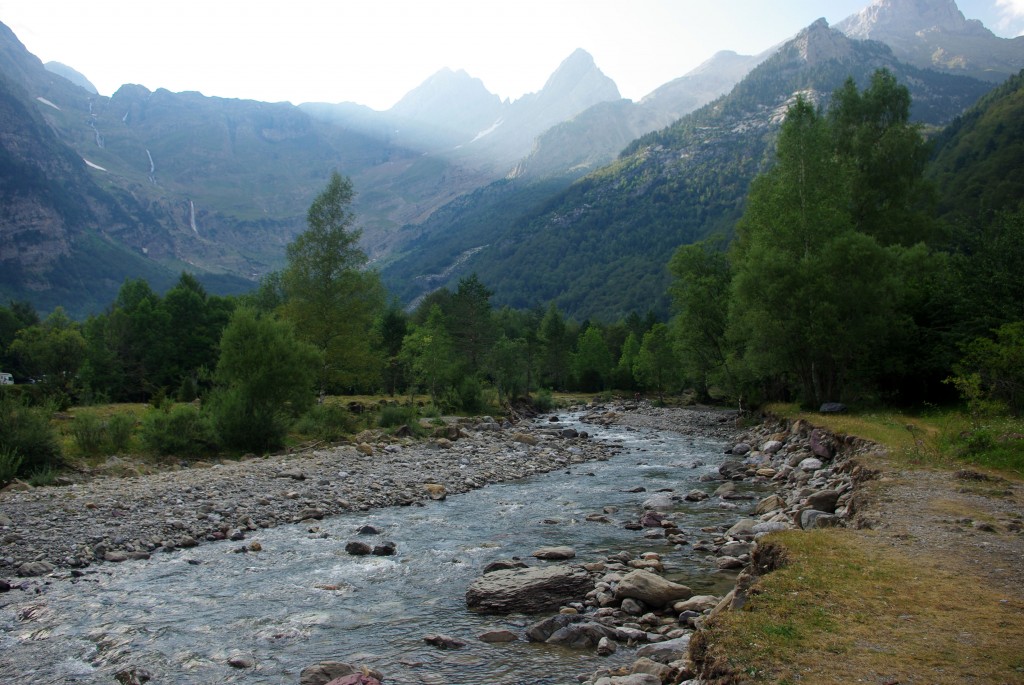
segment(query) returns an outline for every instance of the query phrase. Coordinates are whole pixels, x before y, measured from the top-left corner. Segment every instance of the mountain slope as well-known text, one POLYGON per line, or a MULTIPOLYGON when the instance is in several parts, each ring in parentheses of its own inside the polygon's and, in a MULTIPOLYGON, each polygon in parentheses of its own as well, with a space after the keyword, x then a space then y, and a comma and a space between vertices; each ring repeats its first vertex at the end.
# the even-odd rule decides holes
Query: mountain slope
POLYGON ((798 92, 821 103, 851 75, 863 87, 877 68, 887 67, 912 90, 915 120, 938 124, 951 119, 991 87, 974 79, 927 71, 898 62, 888 47, 876 42, 853 41, 820 21, 809 27, 750 73, 732 92, 663 130, 640 138, 613 164, 586 177, 505 231, 473 247, 480 248, 449 274, 449 284, 473 270, 495 293, 495 303, 527 308, 553 299, 565 311, 578 317, 618 318, 628 311, 667 310, 665 264, 676 246, 698 240, 716 232, 728 232, 740 214, 750 180, 769 163, 773 139, 786 108, 798 92))
POLYGON ((1024 199, 1024 70, 986 96, 944 130, 935 142, 934 158, 929 173, 939 185, 939 210, 953 220, 987 220, 993 213, 1017 208, 1024 199))

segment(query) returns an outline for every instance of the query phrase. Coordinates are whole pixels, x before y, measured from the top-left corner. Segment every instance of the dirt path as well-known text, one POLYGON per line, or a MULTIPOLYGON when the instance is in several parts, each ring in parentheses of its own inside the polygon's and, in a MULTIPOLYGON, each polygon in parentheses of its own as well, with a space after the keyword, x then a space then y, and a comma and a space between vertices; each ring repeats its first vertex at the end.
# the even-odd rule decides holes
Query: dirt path
POLYGON ((883 471, 880 478, 865 485, 867 507, 861 511, 862 519, 880 534, 879 538, 920 562, 981 579, 994 590, 1015 599, 1024 600, 1024 484, 969 469, 957 471, 903 468, 889 461, 876 465, 883 471))

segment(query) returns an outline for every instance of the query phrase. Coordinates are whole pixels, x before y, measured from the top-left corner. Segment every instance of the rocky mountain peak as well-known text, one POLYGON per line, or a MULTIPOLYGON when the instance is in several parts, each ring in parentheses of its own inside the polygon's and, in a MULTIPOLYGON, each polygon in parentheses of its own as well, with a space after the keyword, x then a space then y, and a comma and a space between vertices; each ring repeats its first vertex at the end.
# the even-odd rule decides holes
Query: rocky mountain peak
POLYGON ((63 77, 72 83, 80 87, 94 95, 98 94, 96 87, 82 74, 73 68, 60 62, 51 61, 44 64, 45 69, 49 72, 63 77))
POLYGON ((591 100, 595 103, 610 100, 619 100, 621 96, 615 83, 598 68, 592 56, 585 50, 578 48, 562 62, 548 80, 541 92, 543 98, 557 98, 570 96, 591 100))
POLYGON ((994 35, 978 21, 966 19, 954 0, 877 0, 861 11, 837 24, 836 28, 852 38, 882 40, 889 36, 905 36, 931 31, 938 31, 956 34, 994 35))
POLYGON ((831 60, 842 60, 851 56, 853 49, 849 39, 838 31, 832 29, 824 18, 821 18, 799 33, 793 41, 793 46, 798 52, 801 60, 809 64, 813 64, 831 60))
POLYGON ((448 68, 444 68, 428 78, 419 86, 408 93, 390 109, 390 113, 401 116, 431 120, 440 117, 444 118, 461 108, 480 109, 497 108, 500 103, 498 96, 489 92, 480 79, 471 76, 463 70, 454 71, 448 68))

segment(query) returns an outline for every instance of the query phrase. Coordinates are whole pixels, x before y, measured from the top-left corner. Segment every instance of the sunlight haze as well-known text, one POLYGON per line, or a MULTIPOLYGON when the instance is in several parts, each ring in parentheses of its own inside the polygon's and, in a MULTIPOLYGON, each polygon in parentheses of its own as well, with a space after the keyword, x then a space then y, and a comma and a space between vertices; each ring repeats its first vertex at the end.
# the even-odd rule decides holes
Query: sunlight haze
MULTIPOLYGON (((386 0, 372 2, 254 1, 148 3, 102 0, 86 3, 62 0, 2 0, 0 18, 41 61, 59 61, 81 72, 106 96, 127 82, 176 91, 197 90, 205 95, 277 102, 357 102, 384 111, 442 67, 464 70, 502 98, 514 99, 541 89, 549 75, 578 47, 590 52, 599 68, 616 82, 623 97, 637 100, 665 83, 686 73, 721 49, 754 55, 788 38, 823 15, 832 24, 867 6, 866 0, 784 0, 774 3, 751 0, 711 3, 645 0, 629 4, 604 0, 526 1, 502 4, 460 0, 417 2, 386 0)), ((1024 25, 1022 0, 962 0, 957 4, 968 18, 978 18, 1000 35, 1016 36, 1024 25)))

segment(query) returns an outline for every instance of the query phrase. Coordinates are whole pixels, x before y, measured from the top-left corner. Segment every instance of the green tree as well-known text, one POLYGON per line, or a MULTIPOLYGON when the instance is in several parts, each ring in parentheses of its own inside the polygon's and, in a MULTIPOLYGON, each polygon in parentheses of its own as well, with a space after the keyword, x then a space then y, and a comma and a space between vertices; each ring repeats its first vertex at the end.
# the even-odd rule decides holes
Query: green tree
POLYGON ((903 324, 896 305, 897 277, 893 255, 868 234, 857 231, 853 216, 851 160, 835 153, 827 121, 801 98, 790 109, 779 136, 776 167, 754 181, 731 257, 733 272, 729 331, 750 374, 778 387, 796 387, 805 401, 814 404, 843 397, 844 389, 868 375, 862 366, 883 353, 890 328, 903 324))
POLYGON ((486 288, 474 273, 468 277, 461 279, 446 314, 446 319, 456 353, 463 362, 463 375, 470 376, 480 373, 487 354, 496 337, 496 328, 494 323, 489 299, 492 293, 486 288))
POLYGON ((644 335, 640 350, 636 358, 634 366, 634 373, 638 380, 647 388, 652 388, 658 392, 660 400, 664 400, 664 392, 678 381, 679 371, 678 361, 674 351, 669 328, 666 324, 657 323, 644 335))
POLYGON ((565 320, 553 301, 549 306, 540 324, 540 328, 538 337, 542 346, 541 375, 542 383, 556 390, 564 390, 570 369, 571 349, 571 344, 565 320))
POLYGON ((615 386, 620 389, 625 390, 631 390, 635 389, 637 385, 635 376, 633 370, 641 348, 641 343, 636 333, 631 330, 623 344, 619 360, 615 370, 615 386))
POLYGON ((439 406, 442 393, 454 383, 457 366, 454 353, 454 348, 440 306, 433 305, 426 320, 422 325, 414 326, 411 332, 404 339, 400 356, 416 383, 427 390, 434 405, 439 406))
POLYGON ((727 348, 725 337, 728 318, 728 307, 731 272, 728 257, 713 241, 681 246, 670 260, 669 269, 673 279, 670 289, 674 314, 670 325, 682 372, 704 401, 709 398, 709 388, 713 382, 723 380, 726 370, 727 348))
POLYGON ((282 446, 291 421, 306 411, 313 402, 316 374, 321 365, 320 354, 315 347, 297 339, 291 323, 260 315, 242 306, 233 313, 220 341, 220 355, 214 376, 216 387, 209 403, 214 425, 221 440, 228 447, 258 451, 272 450, 282 446))
POLYGON ((504 335, 494 344, 491 354, 490 365, 500 401, 511 401, 526 392, 529 367, 528 348, 526 341, 521 338, 511 339, 504 335))
POLYGON ((322 362, 319 379, 321 397, 330 389, 349 389, 368 386, 376 380, 382 365, 374 337, 374 323, 384 306, 384 291, 377 272, 364 270, 368 259, 357 245, 361 232, 352 228, 354 216, 350 208, 354 194, 350 180, 334 172, 324 191, 314 200, 307 214, 308 229, 287 246, 287 266, 280 278, 286 301, 282 308, 283 316, 294 323, 298 336, 320 350, 322 362))
POLYGON ((955 367, 958 377, 957 387, 966 388, 965 379, 973 378, 978 396, 989 402, 999 403, 1015 415, 1020 415, 1024 410, 1024 320, 1002 325, 994 331, 994 338, 980 336, 964 346, 964 358, 955 367))
POLYGON ((612 358, 606 342, 598 327, 590 324, 578 341, 576 353, 573 358, 573 365, 575 374, 580 387, 583 391, 598 391, 606 388, 613 366, 612 358))
POLYGON ((383 377, 386 391, 393 397, 400 386, 404 387, 403 366, 400 355, 403 342, 408 332, 408 317, 397 302, 393 302, 377 321, 377 338, 380 342, 385 362, 383 377))
POLYGON ((18 360, 22 368, 32 376, 43 379, 46 387, 52 392, 68 396, 72 394, 76 375, 85 358, 86 344, 77 324, 70 320, 62 308, 58 306, 42 323, 19 330, 10 346, 10 351, 18 360))

